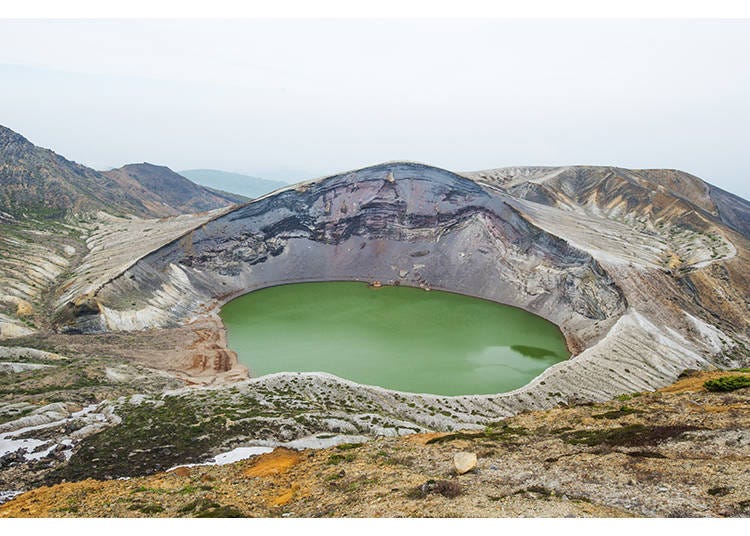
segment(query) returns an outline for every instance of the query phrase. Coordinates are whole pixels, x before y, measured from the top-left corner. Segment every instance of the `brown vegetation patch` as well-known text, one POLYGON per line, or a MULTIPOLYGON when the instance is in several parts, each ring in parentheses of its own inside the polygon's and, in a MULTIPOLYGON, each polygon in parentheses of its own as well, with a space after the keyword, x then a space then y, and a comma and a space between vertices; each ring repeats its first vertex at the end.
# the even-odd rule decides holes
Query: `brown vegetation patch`
POLYGON ((705 372, 693 373, 679 379, 673 384, 659 390, 659 392, 666 393, 672 393, 695 392, 705 391, 704 384, 707 381, 716 379, 734 374, 737 372, 723 371, 713 371, 711 372, 705 372))
POLYGON ((244 471, 244 475, 248 477, 265 477, 282 474, 286 472, 295 465, 300 462, 301 456, 299 452, 284 448, 277 448, 271 453, 260 455, 252 467, 244 471))

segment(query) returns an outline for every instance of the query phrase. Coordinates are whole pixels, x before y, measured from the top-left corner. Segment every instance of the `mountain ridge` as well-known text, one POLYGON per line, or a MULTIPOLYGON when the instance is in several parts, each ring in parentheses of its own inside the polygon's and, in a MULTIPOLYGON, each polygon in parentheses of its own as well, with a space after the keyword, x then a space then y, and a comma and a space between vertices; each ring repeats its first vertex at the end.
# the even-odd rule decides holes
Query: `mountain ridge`
POLYGON ((161 217, 210 210, 240 202, 240 198, 225 194, 213 193, 164 167, 137 164, 105 172, 100 172, 67 159, 51 150, 37 146, 18 133, 0 124, 0 212, 14 219, 24 218, 63 219, 71 215, 101 211, 116 215, 132 215, 140 217, 161 217), (155 178, 166 182, 167 188, 163 188, 155 178), (178 189, 182 193, 176 196, 170 190, 178 189))
MULTIPOLYGON (((701 212, 711 216, 714 221, 722 223, 750 240, 750 201, 722 189, 688 172, 676 169, 633 169, 610 166, 575 165, 554 167, 538 166, 527 166, 496 168, 462 173, 463 175, 509 192, 513 195, 544 204, 560 206, 570 199, 572 205, 587 207, 595 206, 600 210, 611 211, 621 202, 638 204, 654 220, 664 217, 669 217, 671 196, 690 204, 701 212), (666 195, 668 199, 655 199, 660 193, 666 195)), ((629 206, 619 212, 627 215, 629 206)))
POLYGON ((105 171, 101 173, 119 183, 124 190, 134 192, 142 202, 149 210, 149 215, 168 216, 174 216, 185 213, 192 213, 203 212, 229 205, 244 202, 243 198, 227 193, 219 193, 200 185, 164 166, 144 162, 140 163, 127 164, 119 168, 105 171))

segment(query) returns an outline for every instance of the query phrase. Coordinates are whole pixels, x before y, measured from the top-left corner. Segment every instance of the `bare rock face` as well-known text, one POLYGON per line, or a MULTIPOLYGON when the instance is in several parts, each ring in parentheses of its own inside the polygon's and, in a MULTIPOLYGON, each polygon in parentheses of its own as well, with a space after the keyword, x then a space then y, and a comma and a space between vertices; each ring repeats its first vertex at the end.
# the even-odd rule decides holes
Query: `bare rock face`
POLYGON ((475 453, 469 452, 459 452, 454 455, 453 461, 454 469, 458 475, 464 474, 475 469, 477 465, 477 457, 475 453))

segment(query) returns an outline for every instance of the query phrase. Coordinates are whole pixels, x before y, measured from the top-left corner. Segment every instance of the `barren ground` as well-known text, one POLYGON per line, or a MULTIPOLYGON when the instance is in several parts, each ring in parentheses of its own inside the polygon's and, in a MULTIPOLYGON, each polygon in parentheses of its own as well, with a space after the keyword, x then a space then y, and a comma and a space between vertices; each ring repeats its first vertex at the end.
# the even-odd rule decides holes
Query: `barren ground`
POLYGON ((400 438, 377 438, 361 445, 347 444, 327 449, 294 451, 280 448, 271 453, 225 466, 183 468, 146 477, 105 481, 88 480, 36 489, 0 506, 0 517, 225 517, 229 516, 358 517, 476 517, 657 516, 661 517, 750 516, 750 388, 724 393, 709 392, 703 387, 705 380, 728 375, 750 376, 749 372, 704 372, 689 374, 670 387, 601 404, 528 412, 487 427, 486 431, 412 435, 400 438), (479 458, 477 470, 457 477, 452 469, 453 454, 460 451, 475 452, 479 458))

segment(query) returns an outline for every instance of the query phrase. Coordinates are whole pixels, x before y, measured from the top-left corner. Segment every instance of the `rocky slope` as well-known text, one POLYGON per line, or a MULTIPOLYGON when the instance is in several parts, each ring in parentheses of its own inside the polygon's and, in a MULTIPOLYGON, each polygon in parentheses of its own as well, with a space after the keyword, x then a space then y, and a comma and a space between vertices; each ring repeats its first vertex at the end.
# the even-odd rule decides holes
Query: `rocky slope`
POLYGON ((748 238, 748 227, 750 215, 750 202, 720 189, 688 173, 669 169, 633 170, 610 167, 580 166, 563 167, 505 168, 463 173, 468 177, 481 183, 499 188, 517 198, 628 223, 632 226, 657 232, 669 224, 703 231, 712 223, 724 225, 748 238))
POLYGON ((0 125, 0 214, 17 219, 31 218, 58 219, 77 214, 94 213, 101 210, 113 215, 131 215, 143 217, 159 217, 210 210, 231 205, 239 200, 231 195, 216 194, 163 167, 146 164, 137 164, 102 173, 68 160, 50 150, 38 147, 19 134, 0 125))
POLYGON ((55 301, 66 287, 70 276, 80 276, 76 289, 85 292, 96 283, 91 276, 91 264, 106 259, 107 267, 99 273, 100 277, 110 277, 142 255, 217 214, 178 217, 166 222, 163 217, 230 206, 240 199, 227 194, 215 194, 164 168, 145 164, 126 167, 111 173, 111 177, 67 160, 49 150, 37 147, 18 134, 0 125, 0 339, 26 335, 50 326, 55 301), (108 238, 106 253, 101 251, 103 236, 108 238))
POLYGON ((222 467, 186 467, 148 477, 106 481, 92 480, 39 488, 0 506, 0 517, 341 517, 567 517, 713 517, 750 515, 750 476, 746 470, 750 454, 750 388, 720 394, 706 391, 703 382, 727 373, 691 374, 662 391, 634 394, 608 403, 527 413, 492 425, 480 432, 411 435, 407 438, 381 438, 362 444, 342 444, 329 449, 297 451, 279 448, 272 453, 222 467), (475 470, 457 476, 452 459, 459 452, 474 453, 479 460, 475 470))
POLYGON ((628 170, 613 168, 576 166, 561 168, 507 168, 466 174, 488 187, 512 197, 512 202, 537 224, 590 253, 605 266, 610 274, 635 268, 653 270, 663 290, 655 294, 644 294, 638 291, 641 280, 636 273, 618 278, 620 286, 636 283, 632 290, 626 292, 631 300, 640 294, 645 308, 652 301, 663 307, 657 298, 671 287, 676 287, 670 301, 711 325, 737 333, 745 345, 748 332, 747 311, 750 304, 747 291, 750 281, 745 267, 749 244, 744 224, 750 217, 750 203, 710 185, 689 174, 673 170, 628 170))
POLYGON ((476 184, 444 170, 413 164, 386 164, 287 190, 219 216, 174 242, 144 257, 125 273, 106 284, 96 295, 105 308, 100 329, 114 330, 177 325, 216 300, 286 281, 353 279, 448 289, 515 304, 557 321, 604 320, 625 309, 620 294, 590 256, 572 248, 554 236, 532 226, 508 204, 482 190, 476 184), (182 286, 180 293, 152 300, 152 293, 163 291, 166 285, 182 286), (143 308, 120 313, 123 304, 144 301, 143 308), (528 273, 527 266, 534 266, 535 273, 528 273))
POLYGON ((143 214, 146 210, 137 198, 123 191, 116 182, 91 169, 66 159, 49 150, 35 146, 22 136, 5 127, 0 127, 0 210, 18 219, 29 218, 61 218, 69 214, 100 210, 108 210, 115 213, 143 214))
POLYGON ((120 168, 106 171, 101 173, 117 182, 123 190, 138 198, 147 210, 147 215, 151 217, 161 217, 209 211, 246 201, 242 197, 209 189, 194 183, 164 166, 159 166, 147 163, 125 165, 120 168))

